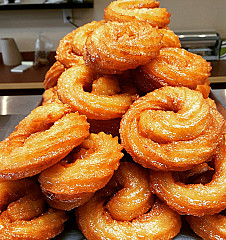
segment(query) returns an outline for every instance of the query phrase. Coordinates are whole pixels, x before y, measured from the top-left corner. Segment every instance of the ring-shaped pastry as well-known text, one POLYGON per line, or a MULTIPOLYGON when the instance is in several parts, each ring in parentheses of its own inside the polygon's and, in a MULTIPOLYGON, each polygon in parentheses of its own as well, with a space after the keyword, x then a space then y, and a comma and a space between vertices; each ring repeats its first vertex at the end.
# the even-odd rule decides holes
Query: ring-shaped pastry
POLYGON ((91 134, 87 139, 83 141, 79 147, 81 150, 72 156, 73 160, 68 162, 64 161, 58 163, 44 171, 40 174, 39 179, 43 193, 45 194, 47 202, 53 207, 65 210, 69 210, 79 206, 90 199, 93 194, 98 190, 104 187, 111 178, 115 170, 118 168, 120 159, 123 158, 122 147, 118 142, 118 137, 114 138, 110 135, 101 132, 97 134, 91 134))
MULTIPOLYGON (((210 63, 208 62, 202 57, 196 54, 191 53, 184 49, 176 47, 163 47, 160 51, 158 56, 147 64, 143 66, 139 67, 137 75, 137 83, 141 90, 148 92, 160 87, 167 86, 183 86, 195 90, 198 85, 209 85, 208 77, 210 76, 210 72, 212 68, 210 63)), ((208 96, 211 88, 206 88, 206 90, 209 90, 208 94, 203 95, 208 96)))
POLYGON ((183 87, 163 87, 147 94, 136 101, 132 104, 127 112, 123 116, 120 125, 120 135, 123 146, 126 150, 133 158, 137 162, 145 167, 153 169, 179 171, 187 170, 200 163, 207 161, 215 151, 221 139, 224 129, 225 124, 223 116, 217 110, 215 106, 210 106, 207 100, 205 100, 200 92, 183 87))
POLYGON ((1 212, 0 213, 0 238, 4 240, 5 239, 35 239, 37 240, 50 239, 56 236, 63 231, 64 227, 64 222, 67 222, 68 217, 65 211, 53 209, 51 208, 47 209, 46 204, 43 197, 39 186, 35 183, 27 179, 22 179, 20 180, 4 181, 0 182, 0 190, 1 188, 0 197, 1 200, 0 205, 1 212))
POLYGON ((151 59, 157 56, 162 45, 161 41, 163 36, 157 29, 152 27, 148 23, 132 22, 121 23, 117 22, 108 22, 98 27, 88 36, 85 44, 83 53, 83 57, 86 63, 89 67, 93 69, 97 72, 105 74, 120 74, 124 71, 130 69, 134 69, 139 66, 147 64, 151 59))
POLYGON ((106 21, 116 21, 120 22, 135 21, 146 22, 150 24, 151 26, 161 28, 165 27, 170 23, 170 19, 171 14, 167 12, 167 8, 159 8, 160 3, 154 0, 118 0, 110 3, 106 9, 105 8, 105 13, 104 17, 106 21))
POLYGON ((203 184, 185 184, 181 182, 174 179, 171 172, 158 172, 152 171, 150 175, 152 186, 155 192, 159 198, 166 202, 166 204, 179 213, 182 214, 197 216, 211 215, 219 212, 226 208, 226 197, 225 193, 226 189, 226 161, 225 146, 222 142, 222 146, 219 148, 214 156, 215 172, 210 182, 203 184))
MULTIPOLYGON (((81 114, 86 115, 88 119, 96 119, 105 120, 119 118, 126 112, 133 100, 134 95, 128 93, 110 94, 111 95, 103 94, 97 94, 83 90, 88 86, 92 85, 97 75, 88 67, 84 65, 78 65, 80 66, 75 66, 65 71, 60 77, 58 81, 58 94, 59 98, 62 102, 70 105, 73 111, 77 111, 81 114)), ((112 78, 115 76, 109 77, 107 78, 112 78)))
POLYGON ((150 207, 150 210, 144 209, 140 212, 139 207, 146 204, 146 200, 149 199, 149 201, 153 202, 153 197, 148 193, 149 197, 147 198, 144 193, 145 191, 150 192, 147 188, 148 184, 148 180, 146 178, 147 171, 143 168, 144 174, 142 174, 142 169, 133 168, 133 163, 125 163, 129 165, 121 167, 121 171, 125 171, 120 181, 122 183, 122 189, 117 192, 117 189, 119 182, 113 178, 105 188, 99 191, 86 203, 76 209, 76 218, 79 228, 88 240, 112 239, 123 239, 127 240, 131 239, 135 240, 142 239, 171 239, 179 233, 181 226, 181 222, 180 215, 171 209, 166 205, 157 199, 150 207), (128 218, 130 211, 134 219, 128 218), (120 207, 120 212, 117 213, 117 207, 120 207), (144 202, 142 202, 142 195, 144 198, 144 202), (112 204, 111 208, 107 205, 112 204), (135 177, 136 173, 139 176, 135 177), (125 182, 123 184, 123 177, 125 182), (123 214, 123 208, 125 212, 123 214))
POLYGON ((59 161, 68 154, 71 150, 82 142, 89 134, 89 124, 88 124, 85 116, 80 115, 77 113, 70 113, 70 108, 66 105, 55 103, 44 105, 36 108, 18 124, 14 132, 10 134, 7 138, 0 143, 0 166, 1 164, 0 173, 0 178, 3 179, 13 180, 35 175, 59 161))

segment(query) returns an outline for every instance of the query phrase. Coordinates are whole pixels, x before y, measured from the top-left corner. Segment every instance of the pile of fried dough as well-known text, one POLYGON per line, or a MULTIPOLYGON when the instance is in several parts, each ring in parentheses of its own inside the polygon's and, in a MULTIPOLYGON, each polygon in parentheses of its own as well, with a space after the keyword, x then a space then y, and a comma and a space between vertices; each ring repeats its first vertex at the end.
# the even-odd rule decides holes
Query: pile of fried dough
POLYGON ((160 8, 160 3, 154 0, 115 0, 105 8, 104 20, 90 22, 67 34, 60 42, 56 52, 56 61, 46 74, 44 82, 45 89, 42 104, 36 108, 16 126, 15 131, 0 143, 0 239, 51 239, 62 232, 70 212, 81 231, 88 240, 109 239, 172 239, 180 233, 183 221, 187 222, 195 233, 204 239, 226 239, 226 217, 224 213, 226 206, 225 120, 218 110, 214 101, 209 98, 211 65, 205 59, 182 48, 178 37, 169 27, 170 15, 165 8, 160 8))

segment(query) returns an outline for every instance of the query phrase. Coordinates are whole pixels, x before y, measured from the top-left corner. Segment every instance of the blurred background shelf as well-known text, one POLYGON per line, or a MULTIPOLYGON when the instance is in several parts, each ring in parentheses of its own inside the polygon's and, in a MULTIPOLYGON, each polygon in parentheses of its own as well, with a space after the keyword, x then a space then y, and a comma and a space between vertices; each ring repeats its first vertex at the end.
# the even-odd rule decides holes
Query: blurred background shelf
POLYGON ((93 0, 70 0, 64 1, 66 0, 58 0, 52 1, 54 0, 40 1, 41 0, 33 1, 25 1, 11 0, 7 0, 2 3, 0 5, 0 10, 17 10, 36 9, 64 9, 71 8, 69 9, 78 8, 93 8, 93 0), (6 2, 7 2, 7 4, 3 3, 6 2))

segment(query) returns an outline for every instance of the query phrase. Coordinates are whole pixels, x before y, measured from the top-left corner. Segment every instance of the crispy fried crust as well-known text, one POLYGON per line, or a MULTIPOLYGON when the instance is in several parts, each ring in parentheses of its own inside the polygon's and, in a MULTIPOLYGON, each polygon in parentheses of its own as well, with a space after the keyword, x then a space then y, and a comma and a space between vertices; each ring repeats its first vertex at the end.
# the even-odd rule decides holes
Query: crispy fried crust
POLYGON ((1 209, 0 216, 0 239, 35 239, 37 240, 50 239, 54 237, 63 231, 64 227, 64 223, 68 218, 65 211, 57 210, 51 208, 47 209, 44 199, 40 190, 39 186, 33 182, 27 179, 21 179, 23 180, 8 181, 4 181, 0 182, 0 190, 1 188, 0 197, 1 200, 0 205, 1 209))
POLYGON ((62 162, 57 164, 42 172, 39 177, 39 181, 43 192, 46 196, 46 198, 50 205, 57 208, 69 210, 81 205, 85 202, 87 202, 94 193, 105 186, 112 176, 114 172, 119 166, 119 162, 123 155, 121 151, 122 147, 118 142, 118 137, 114 138, 110 135, 101 132, 97 134, 91 134, 80 146, 81 150, 79 152, 72 156, 73 160, 72 163, 68 162, 69 163, 62 162))
POLYGON ((35 175, 59 161, 69 153, 73 148, 81 143, 89 134, 89 124, 88 124, 85 116, 80 115, 77 113, 70 113, 70 108, 65 105, 56 103, 53 103, 42 106, 40 106, 35 109, 25 118, 19 123, 14 132, 9 135, 5 140, 0 143, 0 150, 1 154, 0 159, 0 178, 3 179, 13 180, 35 175))
POLYGON ((153 169, 173 171, 181 171, 189 169, 198 164, 207 161, 210 156, 214 153, 222 137, 225 125, 224 119, 214 106, 210 106, 207 100, 204 99, 201 93, 182 87, 166 87, 156 90, 139 99, 132 104, 130 108, 123 117, 120 126, 120 135, 123 147, 130 153, 134 160, 144 166, 153 169))
POLYGON ((134 240, 143 238, 146 239, 170 239, 177 235, 181 227, 181 220, 179 215, 157 199, 152 206, 150 205, 153 200, 153 196, 150 195, 150 188, 148 191, 148 182, 146 170, 141 167, 137 167, 134 163, 122 163, 122 168, 118 171, 120 181, 116 180, 113 179, 106 188, 101 190, 94 195, 88 202, 76 209, 76 218, 79 227, 88 240, 109 239, 134 239, 134 240), (111 190, 120 182, 121 183, 122 189, 114 195, 116 191, 111 190), (133 219, 129 218, 130 212, 133 216, 133 219), (147 212, 146 207, 152 208, 147 212), (120 171, 124 171, 121 176, 120 171), (119 212, 117 212, 118 207, 120 207, 119 212), (131 203, 135 200, 136 204, 131 203), (105 206, 106 201, 107 203, 107 209, 105 206), (147 205, 147 198, 149 203, 147 205), (109 198, 112 199, 108 202, 109 198))

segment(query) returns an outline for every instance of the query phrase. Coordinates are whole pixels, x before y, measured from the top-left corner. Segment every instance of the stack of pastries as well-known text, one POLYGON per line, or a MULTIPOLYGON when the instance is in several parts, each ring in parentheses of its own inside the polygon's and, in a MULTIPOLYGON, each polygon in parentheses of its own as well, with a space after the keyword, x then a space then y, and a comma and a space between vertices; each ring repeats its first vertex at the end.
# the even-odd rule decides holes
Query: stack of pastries
POLYGON ((210 63, 199 56, 182 49, 178 36, 168 27, 170 15, 165 8, 160 8, 160 3, 153 0, 118 0, 112 2, 105 10, 104 20, 90 22, 66 35, 60 42, 56 52, 56 61, 46 74, 44 81, 45 90, 42 103, 20 122, 13 133, 0 143, 0 239, 50 239, 61 233, 68 218, 68 211, 73 212, 73 220, 88 240, 109 239, 171 239, 179 234, 182 224, 182 218, 189 223, 191 228, 203 239, 226 239, 226 217, 224 213, 226 204, 225 120, 218 110, 213 100, 209 99, 210 87, 209 77, 211 70, 210 63))

